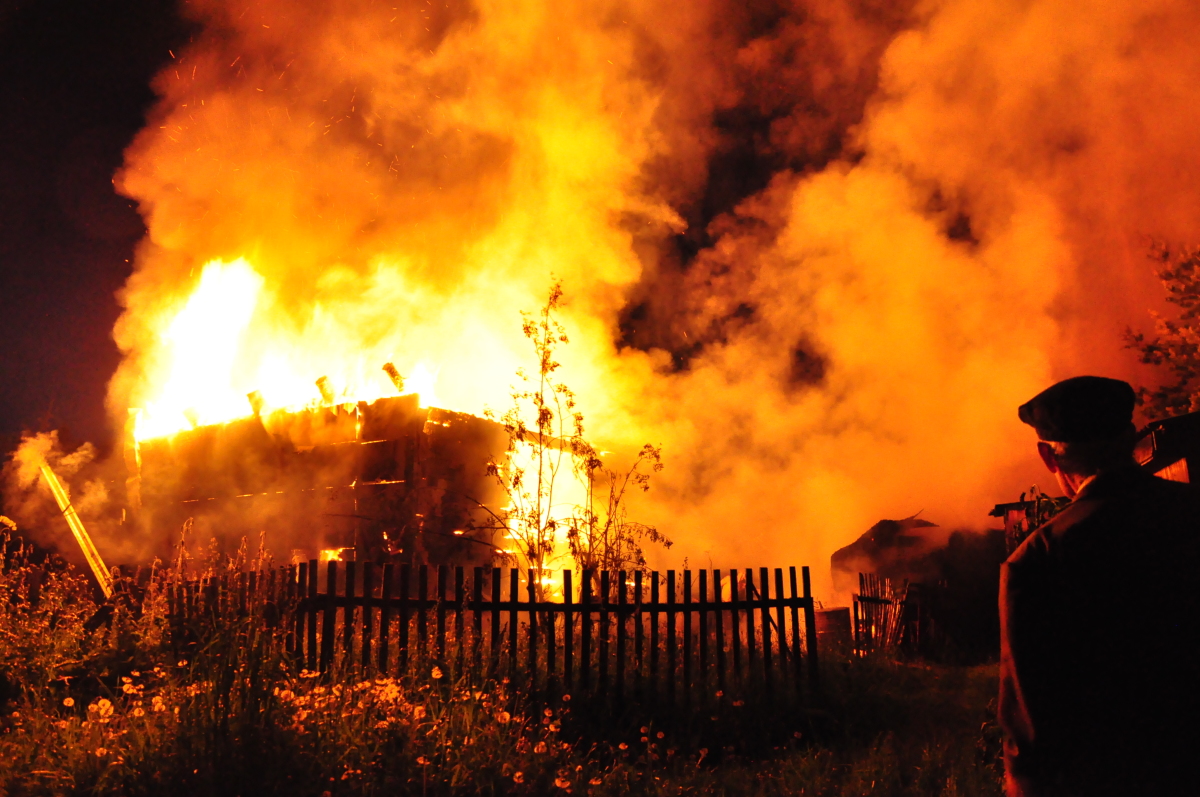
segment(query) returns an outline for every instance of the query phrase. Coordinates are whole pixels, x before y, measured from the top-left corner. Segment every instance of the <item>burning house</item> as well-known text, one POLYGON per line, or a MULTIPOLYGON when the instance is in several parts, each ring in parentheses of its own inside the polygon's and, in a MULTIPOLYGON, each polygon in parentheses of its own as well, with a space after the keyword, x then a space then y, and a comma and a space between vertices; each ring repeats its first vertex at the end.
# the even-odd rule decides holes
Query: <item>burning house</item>
POLYGON ((502 461, 509 443, 503 426, 471 415, 421 406, 417 394, 346 404, 328 404, 295 410, 278 410, 140 441, 130 434, 126 456, 129 502, 144 533, 160 547, 176 544, 180 530, 189 520, 199 539, 215 539, 223 550, 235 551, 242 540, 262 537, 276 559, 342 558, 432 563, 484 564, 493 559, 498 541, 492 538, 492 521, 502 507, 504 494, 488 463, 502 461))

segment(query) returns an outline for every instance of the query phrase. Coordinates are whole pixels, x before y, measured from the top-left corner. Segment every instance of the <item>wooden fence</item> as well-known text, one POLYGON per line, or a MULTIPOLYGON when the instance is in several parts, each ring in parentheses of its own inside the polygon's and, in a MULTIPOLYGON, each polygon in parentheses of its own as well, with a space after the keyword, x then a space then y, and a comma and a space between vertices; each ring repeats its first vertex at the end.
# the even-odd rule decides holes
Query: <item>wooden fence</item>
POLYGON ((870 573, 859 573, 859 592, 854 595, 853 616, 855 650, 862 655, 874 650, 889 650, 899 647, 904 637, 905 610, 909 587, 907 580, 897 589, 890 580, 870 573))
POLYGON ((415 667, 437 667, 448 677, 498 677, 535 692, 597 693, 619 698, 629 693, 683 702, 739 694, 751 689, 800 697, 815 691, 819 682, 816 629, 808 568, 783 568, 649 572, 584 571, 578 582, 568 569, 557 580, 516 569, 417 566, 312 561, 287 568, 172 585, 167 596, 177 628, 211 610, 249 612, 260 606, 278 629, 287 652, 308 670, 324 673, 349 666, 376 675, 403 674, 415 667))

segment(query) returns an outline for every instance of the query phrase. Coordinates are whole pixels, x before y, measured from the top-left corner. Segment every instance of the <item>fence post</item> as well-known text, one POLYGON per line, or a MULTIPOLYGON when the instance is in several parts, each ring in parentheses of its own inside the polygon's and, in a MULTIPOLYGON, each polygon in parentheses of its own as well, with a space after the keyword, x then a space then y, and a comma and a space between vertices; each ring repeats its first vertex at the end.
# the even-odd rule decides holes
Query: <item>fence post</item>
POLYGON ((675 611, 676 595, 676 570, 667 570, 667 634, 666 638, 667 660, 666 672, 668 699, 671 704, 675 702, 677 640, 676 635, 676 615, 675 611))
POLYGON ((708 606, 709 602, 708 591, 708 572, 705 568, 697 572, 699 597, 699 621, 698 626, 699 648, 697 670, 697 681, 700 687, 699 692, 701 703, 708 698, 708 684, 707 680, 708 664, 708 606))
POLYGON ((492 574, 491 590, 492 595, 490 621, 491 619, 491 658, 490 671, 493 676, 498 676, 499 670, 499 661, 501 653, 500 625, 501 599, 501 568, 493 567, 492 574))
MULTIPOLYGON (((388 671, 389 646, 392 589, 394 574, 394 564, 386 563, 383 567, 382 583, 381 588, 380 625, 378 663, 378 669, 380 674, 386 678, 388 671)), ((407 635, 407 626, 406 623, 403 627, 403 634, 407 635)))
POLYGON ((660 575, 658 571, 651 571, 650 629, 650 656, 649 689, 651 693, 657 692, 658 680, 659 646, 659 587, 660 575))
POLYGON ((770 585, 768 568, 762 567, 759 574, 761 610, 762 645, 765 689, 769 693, 773 691, 773 686, 771 628, 772 621, 769 602, 770 596, 770 585))
POLYGON ((518 665, 518 656, 519 640, 518 636, 519 616, 519 571, 515 568, 511 568, 509 574, 509 617, 510 681, 515 684, 518 665))
POLYGON ((692 570, 683 570, 683 607, 682 611, 683 631, 683 678, 682 682, 683 700, 685 704, 689 703, 692 689, 692 602, 692 570))
POLYGON ((446 603, 449 574, 447 565, 437 565, 436 602, 436 656, 439 664, 446 665, 446 613, 447 607, 446 603))
POLYGON ((319 669, 321 673, 327 673, 331 666, 334 653, 335 618, 336 606, 335 602, 338 581, 337 574, 337 561, 328 561, 327 566, 326 591, 323 602, 322 630, 319 669))
POLYGON ((362 577, 362 617, 361 640, 361 667, 364 673, 369 672, 372 662, 373 621, 374 617, 373 607, 374 597, 374 565, 370 562, 364 562, 362 577))
POLYGON ((733 651, 733 678, 740 683, 743 681, 742 654, 741 647, 741 625, 738 572, 731 568, 729 572, 731 611, 730 615, 731 623, 731 639, 733 651))
POLYGON ((616 659, 616 695, 619 702, 624 696, 626 662, 627 612, 627 573, 623 570, 619 570, 618 576, 617 644, 616 659))
POLYGON ((465 588, 465 577, 464 568, 460 566, 455 566, 455 594, 454 603, 456 648, 455 677, 461 679, 464 663, 465 628, 464 605, 466 597, 465 588))
POLYGON ((429 575, 428 565, 422 564, 418 572, 417 631, 417 662, 423 667, 428 643, 428 621, 429 603, 428 599, 429 575))
POLYGON ((812 693, 818 692, 820 683, 817 634, 815 618, 815 608, 811 590, 810 572, 808 566, 802 566, 802 577, 803 595, 806 601, 804 608, 805 615, 807 656, 809 669, 809 679, 812 693))
POLYGON ((590 687, 591 651, 592 622, 591 615, 592 580, 594 570, 583 570, 582 574, 580 610, 581 614, 580 684, 581 691, 587 691, 590 687))
POLYGON ((536 611, 537 603, 537 584, 536 580, 537 575, 534 569, 530 568, 527 572, 528 612, 528 652, 529 684, 531 691, 536 692, 537 686, 537 615, 536 611))
POLYGON ((348 670, 351 665, 353 645, 354 630, 357 612, 354 603, 354 599, 356 595, 356 583, 357 567, 356 562, 346 562, 345 573, 345 583, 344 594, 345 600, 343 608, 343 664, 348 670))
POLYGON ((639 569, 634 573, 634 597, 635 605, 634 609, 635 631, 635 653, 636 687, 639 698, 644 697, 645 680, 644 675, 644 624, 643 607, 644 601, 643 578, 643 571, 639 569))
POLYGON ((724 630, 724 621, 722 605, 722 591, 720 570, 713 569, 713 587, 715 626, 715 641, 717 664, 718 692, 724 693, 726 686, 726 660, 724 630))
POLYGON ((317 602, 318 579, 319 575, 317 569, 318 561, 314 559, 309 561, 307 588, 308 603, 307 618, 307 668, 311 671, 317 671, 317 623, 319 607, 317 602))
POLYGON ((793 603, 791 609, 793 674, 794 686, 797 696, 802 695, 802 672, 801 668, 802 652, 801 634, 799 618, 799 609, 796 603, 799 597, 797 586, 797 576, 795 566, 789 566, 790 594, 793 603))
POLYGON ((472 665, 475 671, 474 677, 481 681, 483 630, 482 622, 483 604, 483 567, 474 567, 472 581, 472 589, 474 601, 472 617, 473 621, 472 660, 472 665))
POLYGON ((602 570, 600 574, 600 615, 599 658, 599 689, 602 694, 607 692, 609 676, 609 641, 610 625, 609 620, 610 570, 602 570))
POLYGON ((574 685, 573 673, 574 657, 574 639, 573 574, 572 570, 566 569, 562 572, 563 583, 564 611, 563 672, 564 692, 570 693, 574 685))

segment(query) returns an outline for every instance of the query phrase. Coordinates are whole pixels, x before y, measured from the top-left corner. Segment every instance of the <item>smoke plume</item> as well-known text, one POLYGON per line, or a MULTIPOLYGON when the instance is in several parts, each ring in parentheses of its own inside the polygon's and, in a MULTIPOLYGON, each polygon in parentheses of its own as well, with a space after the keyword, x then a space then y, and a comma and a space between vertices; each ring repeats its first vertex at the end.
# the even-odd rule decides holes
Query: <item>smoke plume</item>
POLYGON ((163 332, 197 286, 206 262, 246 260, 258 275, 256 300, 237 328, 239 349, 218 365, 191 359, 182 368, 234 404, 255 389, 276 405, 306 400, 323 374, 347 396, 382 390, 381 363, 436 371, 439 403, 462 412, 505 407, 514 369, 531 364, 517 312, 539 307, 554 274, 569 295, 563 377, 579 393, 594 436, 615 452, 663 443, 667 468, 633 513, 667 532, 693 564, 812 563, 823 587, 829 554, 883 517, 906 517, 919 510, 943 526, 982 526, 988 509, 1037 478, 1015 407, 1056 378, 1086 372, 1133 376, 1118 333, 1159 299, 1142 254, 1147 236, 1190 241, 1200 193, 1196 156, 1200 8, 1178 0, 885 2, 881 0, 479 2, 198 0, 184 4, 203 29, 154 81, 161 98, 117 182, 139 204, 148 226, 115 335, 125 357, 109 391, 115 419, 133 405, 177 423, 165 386, 179 370, 163 332))

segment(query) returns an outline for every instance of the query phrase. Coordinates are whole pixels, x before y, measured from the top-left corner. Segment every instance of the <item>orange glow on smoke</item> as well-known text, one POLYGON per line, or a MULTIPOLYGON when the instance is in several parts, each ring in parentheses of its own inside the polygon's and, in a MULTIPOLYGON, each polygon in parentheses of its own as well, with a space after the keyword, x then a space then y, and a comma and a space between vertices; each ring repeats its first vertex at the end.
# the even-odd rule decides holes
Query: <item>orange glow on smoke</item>
POLYGON ((284 0, 191 0, 197 36, 155 79, 159 100, 116 181, 137 202, 147 225, 114 337, 124 356, 108 397, 114 419, 140 406, 143 437, 249 414, 248 392, 260 391, 269 409, 321 400, 314 381, 325 375, 339 403, 395 394, 381 366, 390 361, 427 403, 474 413, 508 409, 516 368, 537 369, 517 312, 539 308, 554 277, 567 291, 561 379, 577 391, 594 443, 619 454, 662 443, 666 469, 630 509, 630 518, 657 525, 677 542, 665 564, 812 564, 820 592, 830 554, 881 519, 923 515, 946 527, 982 527, 989 507, 1039 481, 1038 464, 1014 408, 1056 378, 1090 371, 1142 381, 1118 336, 1162 295, 1143 256, 1145 236, 1195 243, 1200 171, 1193 140, 1199 126, 1200 8, 1180 0, 876 3, 811 0, 763 7, 727 0, 395 2, 284 0), (695 211, 745 175, 727 173, 744 158, 761 168, 712 218, 695 211))

